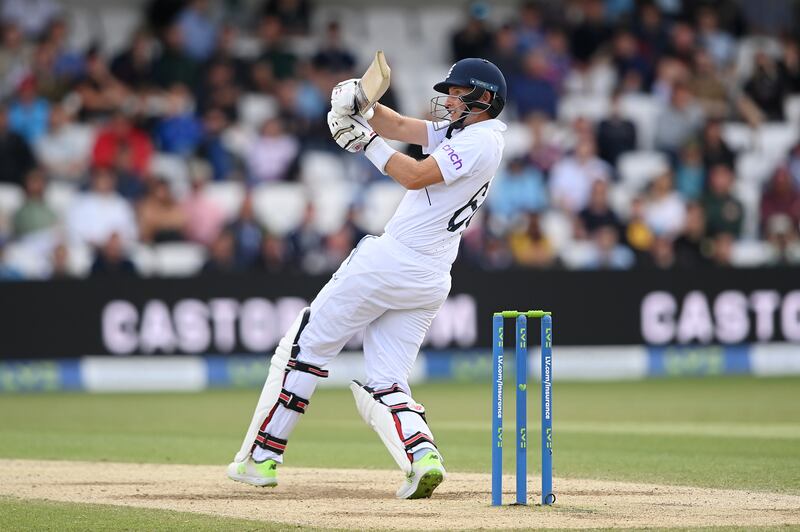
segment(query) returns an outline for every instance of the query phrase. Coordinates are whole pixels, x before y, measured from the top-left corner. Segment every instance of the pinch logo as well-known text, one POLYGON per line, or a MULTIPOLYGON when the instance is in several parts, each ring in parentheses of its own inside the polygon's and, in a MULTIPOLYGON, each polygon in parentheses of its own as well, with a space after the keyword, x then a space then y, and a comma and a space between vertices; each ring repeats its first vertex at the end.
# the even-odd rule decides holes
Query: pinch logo
POLYGON ((460 157, 449 144, 446 145, 442 146, 442 150, 449 155, 450 160, 457 170, 461 170, 463 163, 460 157))

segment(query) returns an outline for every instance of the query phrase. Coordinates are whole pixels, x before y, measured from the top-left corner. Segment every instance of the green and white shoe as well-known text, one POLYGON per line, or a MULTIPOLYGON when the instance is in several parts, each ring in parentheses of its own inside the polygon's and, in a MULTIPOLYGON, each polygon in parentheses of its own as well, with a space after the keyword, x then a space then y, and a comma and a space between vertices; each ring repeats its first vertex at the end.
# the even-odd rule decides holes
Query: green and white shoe
POLYGON ((232 480, 260 487, 273 487, 278 484, 277 473, 277 462, 273 460, 269 459, 259 463, 254 461, 250 455, 245 462, 234 462, 230 463, 227 469, 227 476, 232 480))
POLYGON ((430 498, 433 492, 446 478, 446 473, 440 456, 438 452, 432 451, 419 460, 412 463, 412 472, 408 474, 403 484, 397 491, 396 496, 401 499, 409 499, 430 498))

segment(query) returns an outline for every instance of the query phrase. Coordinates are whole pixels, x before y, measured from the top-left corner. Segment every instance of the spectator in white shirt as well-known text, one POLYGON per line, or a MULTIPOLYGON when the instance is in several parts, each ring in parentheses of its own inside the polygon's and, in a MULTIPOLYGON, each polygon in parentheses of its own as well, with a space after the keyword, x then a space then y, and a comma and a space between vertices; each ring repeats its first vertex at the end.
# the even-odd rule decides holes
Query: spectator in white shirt
POLYGON ((611 167, 596 155, 596 149, 594 140, 590 138, 582 138, 578 142, 573 155, 563 159, 554 166, 551 172, 549 188, 552 204, 572 213, 577 213, 584 209, 588 204, 593 183, 597 180, 610 180, 611 174, 611 167))
POLYGON ((644 209, 644 218, 646 223, 655 235, 670 236, 676 235, 684 228, 686 216, 686 206, 679 193, 674 190, 672 175, 669 171, 657 177, 652 184, 649 196, 644 209))
POLYGON ((66 227, 69 238, 74 241, 86 243, 98 247, 106 243, 113 233, 118 233, 124 243, 135 241, 137 237, 137 227, 135 214, 130 204, 115 191, 115 175, 107 169, 98 169, 93 172, 90 190, 84 193, 78 194, 66 214, 66 227))
POLYGON ((274 118, 266 121, 262 127, 261 134, 250 146, 245 155, 251 180, 256 183, 270 181, 285 180, 289 175, 293 165, 297 158, 299 150, 299 142, 295 137, 285 132, 284 125, 280 119, 274 118))
POLYGON ((90 127, 77 125, 61 105, 52 107, 49 122, 49 127, 47 133, 38 139, 34 146, 34 151, 38 160, 51 178, 76 182, 84 180, 91 157, 91 152, 94 142, 94 136, 90 127))

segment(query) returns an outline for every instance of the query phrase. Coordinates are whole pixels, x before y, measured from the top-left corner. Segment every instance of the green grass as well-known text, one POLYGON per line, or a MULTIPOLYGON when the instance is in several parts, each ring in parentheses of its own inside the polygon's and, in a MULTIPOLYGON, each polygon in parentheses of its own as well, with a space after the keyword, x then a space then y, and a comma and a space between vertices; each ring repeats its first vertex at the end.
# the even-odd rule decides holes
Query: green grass
MULTIPOLYGON (((800 456, 800 379, 721 378, 688 380, 657 380, 617 383, 556 383, 554 390, 555 475, 800 493, 800 477, 795 472, 800 456)), ((238 448, 258 394, 258 390, 205 392, 197 394, 112 395, 61 394, 0 395, 0 457, 204 464, 226 465, 238 448)), ((308 413, 292 436, 286 462, 298 466, 391 468, 396 467, 374 433, 358 418, 349 390, 320 390, 315 395, 308 413)), ((429 419, 450 470, 489 472, 490 426, 490 386, 448 383, 416 387, 415 397, 426 405, 429 419)), ((538 424, 539 402, 536 387, 529 388, 531 471, 538 467, 538 424)), ((506 466, 513 468, 513 388, 506 395, 506 466)))
POLYGON ((94 530, 137 531, 147 530, 212 532, 217 531, 277 531, 297 528, 284 525, 238 519, 165 510, 145 509, 120 506, 93 504, 79 504, 32 500, 22 500, 0 498, 1 529, 5 531, 27 531, 31 530, 74 531, 94 530))

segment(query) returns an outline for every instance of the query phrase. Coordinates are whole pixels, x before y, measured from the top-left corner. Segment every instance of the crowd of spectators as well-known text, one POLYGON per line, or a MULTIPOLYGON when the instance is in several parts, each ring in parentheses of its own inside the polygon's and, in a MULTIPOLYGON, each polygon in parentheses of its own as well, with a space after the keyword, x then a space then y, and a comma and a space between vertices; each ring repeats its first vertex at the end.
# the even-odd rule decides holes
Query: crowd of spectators
MULTIPOLYGON (((266 183, 298 182, 302 157, 316 152, 347 158, 329 138, 325 117, 330 90, 338 81, 354 76, 360 60, 347 46, 337 19, 324 21, 322 34, 311 32, 314 10, 307 0, 267 0, 251 11, 208 0, 151 1, 126 49, 111 56, 95 45, 73 50, 69 44, 70 21, 64 6, 53 0, 4 0, 0 9, 0 186, 17 185, 25 198, 4 220, 0 200, 0 280, 29 276, 2 255, 13 244, 47 257, 39 278, 75 276, 68 253, 78 244, 91 251, 90 275, 142 275, 133 248, 188 241, 205 249, 203 271, 327 272, 334 270, 366 230, 359 222, 357 192, 340 227, 321 232, 313 203, 309 203, 298 225, 285 234, 271 231, 254 212, 253 190, 266 183), (205 192, 208 185, 238 182, 247 190, 232 214, 205 192), (167 162, 185 165, 186 182, 175 182, 167 162), (71 190, 67 204, 56 206, 48 190, 71 190)), ((744 234, 745 205, 737 194, 737 149, 724 139, 723 124, 740 121, 755 132, 767 124, 787 121, 785 102, 800 91, 800 36, 795 3, 777 1, 760 10, 750 2, 582 0, 567 2, 523 3, 507 23, 494 19, 489 4, 471 4, 464 24, 449 37, 453 60, 472 56, 489 57, 504 71, 509 83, 509 105, 501 117, 527 140, 510 150, 485 206, 464 237, 462 260, 489 270, 513 267, 613 269, 731 266, 733 249, 744 234), (668 163, 641 188, 630 190, 623 203, 611 199, 623 180, 620 160, 642 146, 643 127, 620 110, 629 95, 646 95, 663 105, 652 126, 652 146, 668 163), (607 111, 563 116, 564 101, 577 95, 603 95, 608 101, 607 111), (775 46, 756 49, 745 77, 736 67, 742 44, 751 35, 768 35, 775 46), (552 224, 568 225, 568 234, 557 237, 552 224)), ((800 144, 777 153, 757 203, 757 239, 772 249, 768 264, 797 263, 800 220, 800 144)), ((384 177, 362 169, 361 187, 384 177)))

